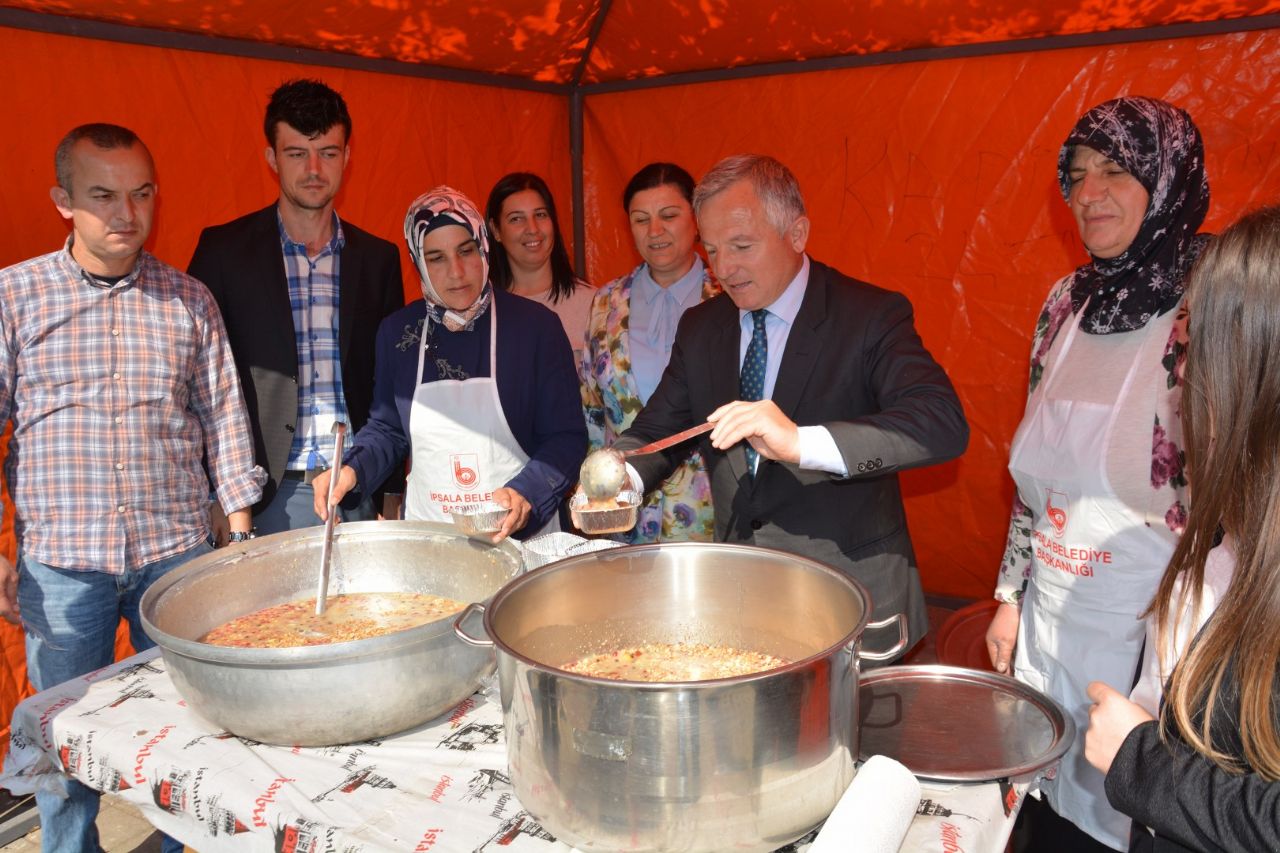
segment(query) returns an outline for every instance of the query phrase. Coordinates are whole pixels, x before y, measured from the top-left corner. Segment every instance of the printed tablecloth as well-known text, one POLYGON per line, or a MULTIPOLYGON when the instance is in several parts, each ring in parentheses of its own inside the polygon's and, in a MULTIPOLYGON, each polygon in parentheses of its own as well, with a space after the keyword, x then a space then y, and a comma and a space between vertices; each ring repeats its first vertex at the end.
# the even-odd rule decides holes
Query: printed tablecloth
MULTIPOLYGON (((556 841, 516 800, 509 780, 500 706, 481 690, 445 716, 395 737, 327 748, 271 747, 221 731, 188 708, 175 690, 157 650, 153 650, 28 698, 15 711, 1 785, 16 793, 64 787, 64 771, 89 786, 128 799, 158 828, 201 853, 276 851, 283 853, 373 853, 381 851, 495 851, 563 853, 572 849, 556 841)), ((928 785, 902 851, 1002 852, 1026 784, 928 785)), ((800 853, 808 848, 812 834, 782 850, 800 853)))

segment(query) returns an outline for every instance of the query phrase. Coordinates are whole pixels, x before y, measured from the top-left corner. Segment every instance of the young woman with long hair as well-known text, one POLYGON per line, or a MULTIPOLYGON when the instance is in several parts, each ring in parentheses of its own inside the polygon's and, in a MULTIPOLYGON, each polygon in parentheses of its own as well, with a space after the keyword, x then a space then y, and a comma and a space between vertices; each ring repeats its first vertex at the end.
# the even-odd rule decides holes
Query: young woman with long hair
POLYGON ((1165 693, 1158 718, 1100 681, 1089 686, 1094 705, 1086 740, 1086 758, 1106 774, 1106 795, 1115 808, 1135 818, 1130 851, 1235 850, 1280 850, 1280 731, 1277 674, 1280 663, 1280 206, 1250 213, 1212 242, 1192 272, 1188 300, 1190 323, 1182 415, 1191 497, 1187 526, 1166 569, 1149 612, 1151 645, 1165 693))

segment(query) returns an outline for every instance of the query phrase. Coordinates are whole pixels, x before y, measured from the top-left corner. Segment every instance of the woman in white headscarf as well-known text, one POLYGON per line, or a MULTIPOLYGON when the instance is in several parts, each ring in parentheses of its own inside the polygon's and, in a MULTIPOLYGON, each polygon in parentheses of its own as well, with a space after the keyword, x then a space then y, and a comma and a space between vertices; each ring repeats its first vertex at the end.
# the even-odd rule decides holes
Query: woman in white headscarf
MULTIPOLYGON (((353 439, 334 490, 335 501, 353 489, 377 483, 412 453, 404 512, 410 520, 447 520, 453 507, 491 499, 510 510, 495 542, 513 534, 521 538, 555 528, 558 503, 575 480, 586 451, 587 436, 580 412, 578 382, 571 349, 557 317, 541 305, 493 289, 488 282, 489 237, 483 218, 469 199, 449 187, 439 187, 414 200, 405 218, 405 238, 421 280, 424 298, 385 318, 377 334, 374 398, 368 422, 353 439)), ((327 473, 315 481, 317 515, 326 518, 327 473)))

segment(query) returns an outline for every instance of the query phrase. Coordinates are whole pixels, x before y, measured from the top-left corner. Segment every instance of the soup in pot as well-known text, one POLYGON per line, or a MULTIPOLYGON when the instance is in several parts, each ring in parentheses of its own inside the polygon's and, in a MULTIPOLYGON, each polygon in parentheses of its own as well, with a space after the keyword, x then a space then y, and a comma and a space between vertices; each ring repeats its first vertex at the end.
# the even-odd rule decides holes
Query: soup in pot
POLYGON ((236 618, 210 631, 200 640, 211 645, 251 648, 279 648, 320 645, 370 638, 422 625, 461 611, 467 605, 458 601, 426 593, 391 592, 387 593, 351 593, 332 596, 327 599, 325 614, 315 615, 316 598, 311 598, 270 607, 236 618))
POLYGON ((687 682, 744 676, 784 666, 790 661, 764 653, 702 643, 651 643, 583 657, 560 668, 572 673, 608 679, 648 682, 687 682))

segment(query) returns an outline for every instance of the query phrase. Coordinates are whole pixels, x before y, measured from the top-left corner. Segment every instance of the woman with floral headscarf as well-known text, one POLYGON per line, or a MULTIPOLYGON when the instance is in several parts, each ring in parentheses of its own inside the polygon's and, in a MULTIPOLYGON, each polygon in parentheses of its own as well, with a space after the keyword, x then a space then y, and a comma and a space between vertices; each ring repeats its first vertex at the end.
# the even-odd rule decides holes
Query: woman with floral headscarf
MULTIPOLYGON (((414 200, 405 218, 405 239, 420 277, 424 297, 383 320, 377 335, 374 398, 368 422, 355 437, 333 491, 335 501, 354 488, 378 483, 411 452, 412 462, 406 493, 406 518, 445 521, 454 507, 491 499, 510 510, 494 542, 516 533, 521 538, 555 528, 558 503, 575 478, 586 451, 586 433, 578 405, 579 391, 572 353, 557 317, 544 307, 492 288, 488 281, 489 237, 483 217, 467 197, 448 187, 439 187, 414 200)), ((328 472, 315 482, 316 513, 325 519, 328 472)))
POLYGON ((1178 418, 1185 339, 1184 278, 1208 239, 1197 232, 1208 210, 1209 193, 1200 134, 1186 112, 1158 99, 1127 97, 1106 102, 1085 113, 1065 140, 1058 158, 1059 183, 1091 260, 1051 288, 1033 337, 1029 399, 1011 448, 1009 467, 1017 488, 1007 545, 995 596, 1000 603, 986 637, 992 664, 1051 696, 1073 716, 1080 734, 1058 767, 1038 784, 1047 806, 1027 800, 1014 848, 1038 851, 1126 849, 1130 821, 1107 804, 1102 775, 1085 761, 1082 748, 1090 703, 1086 691, 1092 680, 1128 687, 1134 683, 1145 631, 1142 618, 1185 523, 1186 489, 1178 418))

